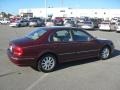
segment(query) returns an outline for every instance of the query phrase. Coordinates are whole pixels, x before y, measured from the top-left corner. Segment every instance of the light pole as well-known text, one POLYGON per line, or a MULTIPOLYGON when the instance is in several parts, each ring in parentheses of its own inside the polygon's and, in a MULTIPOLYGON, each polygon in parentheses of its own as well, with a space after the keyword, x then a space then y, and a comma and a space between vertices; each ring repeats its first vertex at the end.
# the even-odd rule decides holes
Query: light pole
POLYGON ((47 21, 47 0, 45 0, 45 24, 47 21))
POLYGON ((61 0, 61 9, 63 6, 63 0, 61 0))

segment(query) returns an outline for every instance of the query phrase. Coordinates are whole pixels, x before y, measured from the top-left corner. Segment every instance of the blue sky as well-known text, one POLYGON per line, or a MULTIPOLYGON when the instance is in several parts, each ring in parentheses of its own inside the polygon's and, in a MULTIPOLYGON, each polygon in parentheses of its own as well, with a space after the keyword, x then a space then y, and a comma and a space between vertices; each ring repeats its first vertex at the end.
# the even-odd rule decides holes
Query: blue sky
MULTIPOLYGON (((118 9, 119 8, 120 10, 120 0, 63 0, 63 7, 78 8, 114 8, 118 9)), ((44 7, 44 1, 46 0, 0 0, 0 12, 2 11, 12 13, 17 14, 19 9, 24 8, 39 8, 44 7)), ((61 7, 61 0, 47 0, 47 6, 60 7, 61 7)))

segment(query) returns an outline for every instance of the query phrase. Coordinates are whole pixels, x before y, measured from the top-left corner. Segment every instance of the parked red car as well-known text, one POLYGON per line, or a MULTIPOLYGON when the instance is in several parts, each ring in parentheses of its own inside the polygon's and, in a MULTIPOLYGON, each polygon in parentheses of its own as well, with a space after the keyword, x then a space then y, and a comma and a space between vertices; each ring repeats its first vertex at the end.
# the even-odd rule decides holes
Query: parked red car
POLYGON ((57 26, 62 26, 64 22, 63 20, 64 19, 60 17, 56 17, 53 21, 54 25, 57 26))
POLYGON ((54 70, 58 63, 68 62, 69 61, 73 61, 90 58, 97 57, 98 57, 101 59, 105 59, 109 58, 114 49, 114 47, 113 43, 109 40, 102 40, 94 38, 93 36, 83 30, 77 28, 67 27, 41 27, 43 28, 39 28, 36 30, 31 32, 22 38, 19 38, 15 40, 10 41, 8 50, 7 51, 8 56, 12 62, 20 66, 29 66, 33 65, 36 66, 37 69, 42 71, 45 72, 49 72, 54 70))

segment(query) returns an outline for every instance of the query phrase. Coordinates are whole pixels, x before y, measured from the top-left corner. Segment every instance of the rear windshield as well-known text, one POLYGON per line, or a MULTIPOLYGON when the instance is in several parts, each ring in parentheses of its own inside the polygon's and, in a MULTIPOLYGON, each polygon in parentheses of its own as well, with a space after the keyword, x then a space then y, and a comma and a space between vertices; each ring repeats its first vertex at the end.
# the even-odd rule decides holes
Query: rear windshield
POLYGON ((16 20, 15 23, 17 23, 21 22, 21 20, 16 20))
POLYGON ((84 24, 92 24, 92 22, 84 22, 84 24))
POLYGON ((113 25, 115 25, 115 23, 110 23, 113 25))
POLYGON ((31 19, 30 22, 36 22, 38 20, 34 19, 31 19))
POLYGON ((100 24, 109 24, 109 22, 103 22, 100 24))
POLYGON ((47 32, 47 30, 42 29, 38 29, 36 30, 31 32, 26 35, 26 37, 30 38, 31 39, 36 40, 41 37, 41 36, 47 32))

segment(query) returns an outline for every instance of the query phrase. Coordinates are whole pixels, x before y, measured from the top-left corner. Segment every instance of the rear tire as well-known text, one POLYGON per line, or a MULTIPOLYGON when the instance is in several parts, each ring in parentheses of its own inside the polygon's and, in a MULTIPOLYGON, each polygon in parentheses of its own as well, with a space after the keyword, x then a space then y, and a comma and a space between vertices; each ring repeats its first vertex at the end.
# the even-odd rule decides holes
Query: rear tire
POLYGON ((56 65, 56 60, 55 56, 51 55, 52 54, 48 54, 43 56, 38 60, 37 67, 38 72, 39 71, 46 72, 51 72, 55 69, 56 65))

